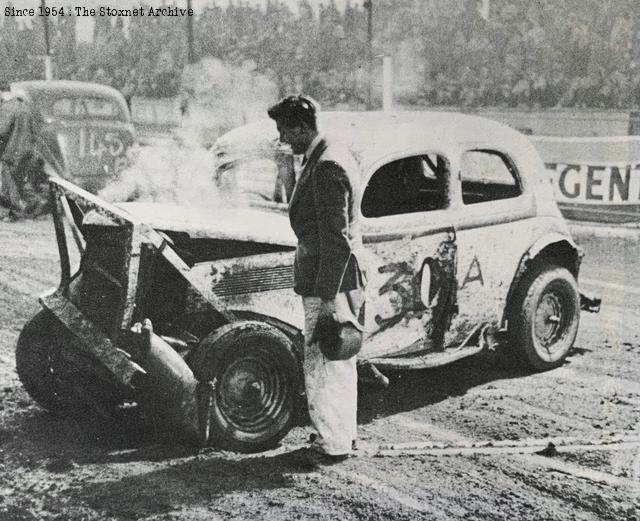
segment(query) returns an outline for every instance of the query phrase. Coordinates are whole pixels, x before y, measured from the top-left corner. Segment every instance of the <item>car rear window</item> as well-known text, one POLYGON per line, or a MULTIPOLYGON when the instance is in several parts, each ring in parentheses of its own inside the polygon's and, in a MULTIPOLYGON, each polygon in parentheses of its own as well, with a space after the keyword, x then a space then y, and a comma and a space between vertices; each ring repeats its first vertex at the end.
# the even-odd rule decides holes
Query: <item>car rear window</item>
POLYGON ((513 163, 505 154, 491 150, 469 150, 462 155, 461 168, 462 196, 464 205, 466 205, 511 198, 519 196, 522 192, 517 171, 513 163))
POLYGON ((101 119, 120 120, 124 119, 120 105, 111 100, 100 97, 61 97, 50 103, 50 109, 51 115, 64 118, 85 119, 101 119))

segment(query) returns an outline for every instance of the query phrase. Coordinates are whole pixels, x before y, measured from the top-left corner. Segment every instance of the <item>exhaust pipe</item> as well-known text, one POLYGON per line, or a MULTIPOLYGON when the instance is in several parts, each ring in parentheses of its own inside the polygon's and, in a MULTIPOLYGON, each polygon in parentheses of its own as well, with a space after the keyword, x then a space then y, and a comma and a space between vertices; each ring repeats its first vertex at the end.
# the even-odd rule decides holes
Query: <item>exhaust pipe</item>
POLYGON ((156 417, 178 431, 183 438, 200 446, 206 445, 209 439, 209 412, 213 394, 212 382, 198 382, 191 370, 179 354, 166 342, 153 332, 153 327, 150 319, 145 319, 143 323, 136 323, 131 329, 134 339, 136 362, 144 368, 147 373, 137 387, 142 406, 156 417))

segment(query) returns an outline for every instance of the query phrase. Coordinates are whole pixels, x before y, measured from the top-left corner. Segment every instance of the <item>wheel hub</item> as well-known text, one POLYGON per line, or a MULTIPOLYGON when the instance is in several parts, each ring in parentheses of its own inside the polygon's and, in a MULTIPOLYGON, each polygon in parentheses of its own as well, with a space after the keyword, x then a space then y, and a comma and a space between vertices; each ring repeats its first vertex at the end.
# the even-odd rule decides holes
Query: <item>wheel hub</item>
POLYGON ((256 374, 243 368, 241 368, 226 375, 225 382, 227 402, 232 406, 247 407, 259 400, 264 390, 264 384, 256 374))
POLYGON ((229 423, 238 429, 246 433, 253 432, 257 434, 269 424, 282 408, 287 399, 286 393, 283 389, 283 376, 277 368, 258 358, 244 357, 236 360, 228 366, 220 378, 217 388, 217 399, 221 412, 229 423))
POLYGON ((542 346, 548 350, 555 343, 562 332, 563 311, 560 301, 556 295, 552 293, 546 293, 541 299, 536 311, 535 322, 535 333, 536 337, 542 346))

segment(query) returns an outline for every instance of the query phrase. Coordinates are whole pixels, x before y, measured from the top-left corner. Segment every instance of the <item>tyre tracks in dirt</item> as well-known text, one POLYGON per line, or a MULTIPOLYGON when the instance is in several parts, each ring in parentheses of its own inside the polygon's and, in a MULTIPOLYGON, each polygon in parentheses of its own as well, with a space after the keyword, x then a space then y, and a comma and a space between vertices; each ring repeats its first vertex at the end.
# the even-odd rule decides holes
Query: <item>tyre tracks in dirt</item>
MULTIPOLYGON (((303 436, 297 431, 298 442, 261 455, 231 455, 211 451, 188 457, 163 456, 138 464, 136 454, 108 457, 108 450, 88 444, 82 448, 73 435, 60 435, 55 443, 48 439, 22 441, 19 425, 10 449, 18 449, 5 473, 21 472, 21 488, 33 487, 35 482, 60 483, 62 504, 86 510, 86 519, 131 519, 131 501, 145 519, 199 519, 198 511, 213 519, 325 519, 329 510, 336 519, 450 520, 454 519, 499 520, 575 519, 582 520, 632 520, 639 506, 640 444, 640 385, 634 377, 640 365, 638 353, 628 351, 625 343, 636 347, 640 322, 636 293, 619 294, 620 287, 601 286, 606 299, 600 315, 583 316, 578 345, 567 365, 542 375, 493 370, 477 358, 440 371, 424 371, 377 404, 375 395, 363 397, 368 415, 360 424, 361 440, 357 456, 339 465, 319 468, 302 468, 290 453, 302 447, 303 436), (76 457, 78 450, 91 452, 87 464, 82 461, 66 473, 37 467, 37 450, 76 457)), ((38 308, 33 297, 51 285, 48 278, 57 275, 57 256, 50 223, 12 225, 10 233, 0 232, 0 269, 9 266, 0 276, 11 303, 15 308, 3 321, 28 319, 27 305, 38 308), (37 243, 32 252, 24 252, 31 242, 37 243)), ((0 323, 1 348, 11 357, 17 331, 0 323)), ((37 487, 22 498, 51 503, 51 493, 37 487)), ((15 378, 3 380, 14 389, 15 378)), ((13 430, 11 419, 3 425, 13 430)), ((45 424, 30 414, 36 424, 45 424)))
MULTIPOLYGON (((426 513, 437 519, 455 518, 456 512, 448 501, 438 507, 439 499, 434 496, 432 490, 441 490, 440 486, 431 488, 435 461, 445 466, 453 485, 457 482, 468 491, 483 485, 485 489, 508 482, 514 468, 518 469, 517 484, 539 490, 541 484, 554 508, 561 504, 567 513, 578 506, 588 520, 592 514, 597 519, 620 519, 636 506, 639 490, 637 478, 621 476, 575 464, 561 459, 563 453, 634 450, 640 449, 640 435, 612 435, 605 437, 562 437, 516 440, 496 440, 475 441, 456 431, 448 430, 436 425, 398 415, 386 421, 405 430, 411 429, 441 441, 393 443, 366 443, 360 447, 356 459, 360 464, 354 472, 352 459, 349 466, 323 470, 329 478, 335 478, 347 483, 356 483, 417 512, 426 513), (586 499, 602 493, 601 486, 610 487, 613 493, 626 497, 604 518, 598 504, 591 501, 566 501, 566 496, 550 484, 544 485, 545 480, 557 481, 557 474, 572 479, 571 488, 583 491, 586 499), (417 458, 425 463, 426 478, 423 484, 414 481, 413 473, 405 473, 406 466, 417 458), (486 467, 497 474, 489 484, 486 467), (485 477, 474 485, 475 474, 485 477), (474 470, 462 470, 469 465, 473 466, 474 470), (550 451, 546 457, 539 454, 550 451)), ((465 492, 457 496, 457 501, 464 503, 465 492)), ((497 494, 488 494, 488 498, 501 497, 497 494)), ((367 429, 367 433, 376 432, 376 428, 367 429)), ((378 431, 382 437, 388 438, 388 434, 378 431)), ((529 495, 518 491, 522 498, 529 495)), ((473 504, 474 498, 472 493, 469 499, 473 504)), ((464 505, 467 512, 470 505, 464 505)))
POLYGON ((47 289, 55 285, 56 279, 51 276, 52 271, 36 271, 29 267, 24 267, 23 262, 18 262, 7 265, 4 261, 0 267, 0 285, 18 294, 29 296, 36 298, 47 289))
MULTIPOLYGON (((633 428, 611 433, 595 427, 594 423, 604 423, 608 417, 606 405, 599 411, 583 410, 588 400, 581 399, 586 392, 594 399, 619 392, 632 396, 625 405, 637 411, 637 403, 634 399, 640 392, 637 382, 600 374, 589 374, 590 367, 563 367, 550 372, 523 378, 520 386, 498 382, 485 387, 473 388, 456 399, 481 400, 488 404, 477 416, 493 418, 489 425, 498 425, 511 415, 516 426, 526 425, 522 418, 527 415, 535 429, 556 433, 552 436, 474 441, 483 431, 483 426, 472 421, 459 430, 461 419, 469 420, 473 405, 467 404, 461 412, 455 404, 441 407, 440 415, 430 407, 429 415, 445 421, 425 421, 418 410, 382 417, 359 427, 366 441, 362 445, 357 476, 350 476, 349 471, 339 470, 341 480, 355 479, 361 486, 375 489, 407 507, 419 505, 415 512, 427 512, 421 506, 429 500, 432 515, 438 519, 455 516, 444 508, 434 509, 437 502, 421 487, 408 489, 401 477, 405 465, 414 458, 425 458, 425 471, 432 477, 433 458, 448 461, 455 478, 463 458, 482 468, 490 466, 504 475, 496 479, 507 481, 517 474, 519 484, 528 489, 525 497, 543 492, 554 506, 550 518, 561 518, 560 511, 575 517, 575 508, 580 514, 575 519, 632 519, 629 515, 639 507, 640 490, 637 470, 629 471, 627 476, 579 464, 570 460, 574 455, 598 453, 594 467, 610 458, 609 454, 620 454, 631 460, 624 465, 628 469, 636 469, 640 452, 640 430, 633 428), (521 395, 523 386, 541 390, 537 399, 544 402, 546 394, 560 388, 566 389, 560 401, 575 404, 570 407, 553 411, 536 402, 530 403, 521 395), (571 493, 566 497, 558 483, 563 476, 570 480, 571 493), (374 464, 382 459, 389 460, 379 468, 374 464), (388 442, 398 436, 402 434, 397 442, 388 442), (611 510, 604 509, 603 504, 610 505, 611 510), (507 471, 500 470, 503 464, 507 466, 507 471), (366 466, 367 472, 363 474, 362 465, 366 466), (537 454, 549 451, 547 456, 537 454)), ((486 512, 486 519, 509 519, 486 512)), ((465 491, 469 483, 469 475, 462 474, 465 491)), ((489 503, 501 495, 488 493, 489 503)))

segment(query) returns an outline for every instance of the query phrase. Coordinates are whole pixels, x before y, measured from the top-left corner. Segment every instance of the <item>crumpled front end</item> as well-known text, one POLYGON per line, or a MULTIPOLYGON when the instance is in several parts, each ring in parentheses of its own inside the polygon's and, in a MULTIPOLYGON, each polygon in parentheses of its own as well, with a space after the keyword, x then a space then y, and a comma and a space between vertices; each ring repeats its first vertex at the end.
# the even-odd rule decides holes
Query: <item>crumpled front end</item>
MULTIPOLYGON (((166 242, 162 236, 123 211, 106 203, 63 180, 55 179, 50 182, 54 222, 60 253, 62 272, 60 287, 42 296, 41 302, 64 330, 71 335, 73 347, 79 355, 91 360, 97 371, 109 374, 111 382, 125 396, 129 396, 185 438, 198 443, 208 442, 208 416, 206 409, 210 399, 210 383, 197 381, 190 367, 170 343, 154 331, 150 320, 144 320, 153 284, 148 280, 155 264, 162 262, 173 270, 175 277, 197 294, 199 287, 188 266, 166 242), (71 274, 71 258, 67 243, 66 228, 70 228, 80 253, 81 260, 77 271, 71 274)), ((208 306, 212 319, 220 324, 230 322, 231 316, 213 302, 200 295, 202 301, 208 306)))

